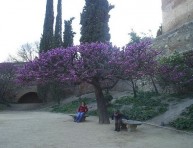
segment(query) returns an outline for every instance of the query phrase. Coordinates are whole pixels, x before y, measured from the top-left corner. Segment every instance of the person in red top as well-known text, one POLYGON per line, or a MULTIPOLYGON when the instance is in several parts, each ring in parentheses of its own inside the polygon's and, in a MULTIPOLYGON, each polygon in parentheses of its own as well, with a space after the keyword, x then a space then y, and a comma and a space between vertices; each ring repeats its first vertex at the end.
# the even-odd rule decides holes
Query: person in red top
POLYGON ((82 102, 78 109, 78 113, 77 111, 75 122, 80 122, 82 118, 88 110, 88 109, 85 102, 82 102))

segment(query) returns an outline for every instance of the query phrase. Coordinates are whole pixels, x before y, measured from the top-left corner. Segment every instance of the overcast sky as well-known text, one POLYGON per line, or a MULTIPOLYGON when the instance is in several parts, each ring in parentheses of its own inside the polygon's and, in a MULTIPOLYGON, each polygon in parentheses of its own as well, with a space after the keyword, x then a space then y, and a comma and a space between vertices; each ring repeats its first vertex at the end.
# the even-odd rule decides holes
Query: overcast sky
MULTIPOLYGON (((32 43, 36 41, 39 41, 43 30, 43 25, 44 21, 46 4, 46 0, 0 0, 0 17, 1 21, 0 26, 0 62, 5 61, 9 54, 14 55, 21 45, 27 43, 32 43)), ((143 32, 148 34, 151 29, 151 33, 154 37, 162 22, 161 5, 161 0, 107 0, 113 5, 115 5, 115 7, 110 13, 109 28, 110 26, 111 42, 115 45, 122 47, 129 42, 129 38, 128 34, 132 28, 135 32, 139 33, 143 32)), ((73 22, 73 29, 76 33, 74 40, 75 45, 79 44, 80 32, 80 24, 79 26, 80 18, 80 14, 84 5, 85 0, 62 0, 62 13, 63 21, 75 16, 75 20, 73 22)), ((57 0, 54 0, 55 4, 54 5, 55 9, 54 13, 55 17, 57 12, 56 10, 57 4, 57 0)))

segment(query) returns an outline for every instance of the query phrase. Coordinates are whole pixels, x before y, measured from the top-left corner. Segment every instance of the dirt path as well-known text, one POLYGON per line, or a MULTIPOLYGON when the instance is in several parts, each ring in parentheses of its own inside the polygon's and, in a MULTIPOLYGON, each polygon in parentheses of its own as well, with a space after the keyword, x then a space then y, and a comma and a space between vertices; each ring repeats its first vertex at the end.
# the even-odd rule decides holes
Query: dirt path
POLYGON ((147 122, 149 122, 160 125, 162 121, 163 122, 166 124, 167 124, 171 121, 175 120, 182 112, 184 109, 192 104, 193 104, 193 99, 184 99, 183 102, 177 103, 179 104, 174 104, 170 106, 169 107, 168 111, 167 111, 163 114, 152 119, 147 122))
POLYGON ((10 111, 8 112, 0 112, 0 148, 78 148, 76 147, 83 148, 136 148, 192 148, 193 142, 193 135, 190 135, 169 130, 167 130, 146 125, 139 126, 136 132, 125 131, 117 132, 113 131, 114 127, 113 121, 110 125, 98 125, 98 118, 94 117, 89 117, 87 121, 83 123, 77 123, 73 122, 70 116, 64 114, 60 114, 45 112, 34 112, 10 111))

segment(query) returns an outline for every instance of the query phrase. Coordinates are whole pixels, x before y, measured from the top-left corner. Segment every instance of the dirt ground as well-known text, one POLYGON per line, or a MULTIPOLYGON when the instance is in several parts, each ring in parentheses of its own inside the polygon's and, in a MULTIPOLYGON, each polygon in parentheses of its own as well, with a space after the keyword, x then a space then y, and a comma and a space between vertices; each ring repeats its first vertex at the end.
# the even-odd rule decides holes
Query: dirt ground
POLYGON ((193 135, 155 127, 148 125, 142 125, 138 127, 136 132, 125 131, 117 132, 114 131, 114 125, 113 121, 108 125, 98 125, 98 117, 88 117, 87 121, 82 123, 77 123, 73 122, 72 118, 68 115, 56 113, 27 111, 26 112, 20 111, 8 111, 4 112, 0 112, 0 148, 78 148, 143 148, 192 148, 193 144, 193 135))

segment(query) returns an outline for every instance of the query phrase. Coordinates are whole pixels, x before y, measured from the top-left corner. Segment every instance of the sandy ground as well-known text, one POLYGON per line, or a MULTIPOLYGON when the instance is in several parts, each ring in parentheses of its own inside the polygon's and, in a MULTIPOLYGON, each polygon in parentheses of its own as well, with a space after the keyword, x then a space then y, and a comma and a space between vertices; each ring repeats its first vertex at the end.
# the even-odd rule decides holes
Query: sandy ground
POLYGON ((56 113, 42 112, 34 112, 30 111, 26 112, 20 111, 8 111, 6 112, 0 112, 0 148, 193 148, 193 135, 191 135, 170 130, 168 130, 147 125, 142 125, 138 127, 136 132, 125 131, 117 132, 114 131, 114 123, 107 125, 98 125, 98 118, 94 117, 88 117, 87 121, 82 123, 77 123, 73 122, 72 118, 68 115, 56 113))

